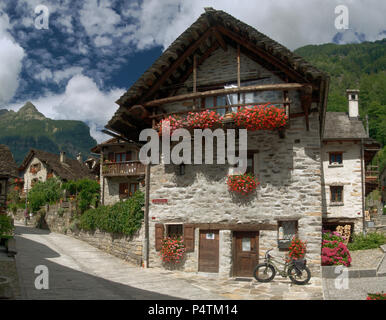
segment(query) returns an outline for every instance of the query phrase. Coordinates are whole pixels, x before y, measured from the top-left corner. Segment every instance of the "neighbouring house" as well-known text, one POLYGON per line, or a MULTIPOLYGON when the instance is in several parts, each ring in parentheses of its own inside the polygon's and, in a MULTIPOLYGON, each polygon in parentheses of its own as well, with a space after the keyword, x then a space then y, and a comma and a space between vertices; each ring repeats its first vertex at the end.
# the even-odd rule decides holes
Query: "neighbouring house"
POLYGON ((19 169, 24 178, 24 192, 28 192, 32 188, 35 183, 39 181, 43 182, 52 177, 56 177, 63 181, 76 180, 86 178, 91 179, 95 179, 95 175, 92 174, 86 165, 82 161, 80 156, 77 160, 66 157, 65 151, 59 154, 55 154, 44 151, 33 149, 32 148, 23 161, 19 169))
POLYGON ((378 187, 378 168, 370 164, 372 159, 380 148, 380 144, 376 141, 370 138, 359 116, 359 90, 347 90, 348 104, 348 112, 327 112, 326 117, 323 137, 322 150, 323 172, 322 176, 324 188, 323 189, 323 229, 335 231, 337 226, 351 225, 351 234, 354 232, 361 232, 365 226, 364 214, 365 202, 365 198, 370 192, 378 187))
POLYGON ((151 66, 117 102, 119 108, 105 127, 113 133, 138 143, 141 129, 155 127, 162 118, 207 110, 216 110, 218 114, 225 115, 224 125, 235 128, 235 124, 229 118, 228 113, 240 110, 249 105, 274 104, 284 112, 290 120, 284 129, 248 131, 248 172, 253 173, 260 183, 255 193, 244 198, 228 190, 227 180, 234 168, 228 164, 165 164, 162 157, 160 164, 152 164, 150 168, 149 199, 149 242, 144 238, 144 259, 151 266, 161 266, 160 252, 163 237, 178 235, 184 236, 187 252, 181 268, 186 271, 213 272, 228 276, 251 276, 254 268, 266 251, 273 248, 273 256, 284 257, 288 250, 290 240, 296 235, 307 242, 307 258, 314 275, 319 274, 321 262, 322 212, 322 185, 321 138, 326 119, 326 108, 329 77, 283 46, 225 12, 206 7, 205 13, 175 40, 151 66))
POLYGON ((94 153, 100 154, 100 167, 101 203, 105 205, 110 205, 122 200, 126 199, 134 194, 134 192, 140 189, 140 183, 144 181, 145 167, 138 159, 139 148, 136 144, 128 142, 122 139, 116 138, 112 138, 98 145, 90 150, 94 153))
POLYGON ((386 207, 386 166, 385 166, 380 174, 381 193, 381 200, 384 207, 386 207))
POLYGON ((9 190, 11 179, 19 177, 18 176, 17 166, 15 162, 12 154, 8 146, 0 144, 0 213, 4 213, 6 208, 7 196, 9 190))

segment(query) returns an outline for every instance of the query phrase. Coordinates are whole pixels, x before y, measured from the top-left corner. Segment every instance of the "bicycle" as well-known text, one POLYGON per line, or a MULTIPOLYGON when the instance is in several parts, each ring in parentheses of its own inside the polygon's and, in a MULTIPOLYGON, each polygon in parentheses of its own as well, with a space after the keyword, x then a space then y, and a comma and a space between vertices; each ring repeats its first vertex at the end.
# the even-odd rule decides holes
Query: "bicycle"
POLYGON ((288 276, 292 282, 299 285, 303 285, 309 282, 311 277, 311 273, 309 269, 306 265, 306 260, 304 259, 287 261, 283 263, 276 260, 268 253, 274 249, 271 249, 266 252, 264 262, 257 265, 254 270, 253 274, 256 280, 260 282, 269 282, 273 280, 277 273, 284 278, 288 276), (275 262, 280 264, 284 266, 282 270, 279 269, 275 263, 275 262))

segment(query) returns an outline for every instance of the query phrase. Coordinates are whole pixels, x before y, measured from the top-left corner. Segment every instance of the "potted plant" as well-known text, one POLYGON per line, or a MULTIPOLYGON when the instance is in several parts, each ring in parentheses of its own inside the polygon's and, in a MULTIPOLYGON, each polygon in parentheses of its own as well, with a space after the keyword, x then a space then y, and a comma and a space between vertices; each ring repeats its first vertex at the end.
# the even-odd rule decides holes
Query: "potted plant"
POLYGON ((240 175, 228 175, 227 181, 228 189, 229 191, 245 195, 252 194, 250 193, 254 192, 259 184, 256 179, 252 174, 244 174, 240 175))

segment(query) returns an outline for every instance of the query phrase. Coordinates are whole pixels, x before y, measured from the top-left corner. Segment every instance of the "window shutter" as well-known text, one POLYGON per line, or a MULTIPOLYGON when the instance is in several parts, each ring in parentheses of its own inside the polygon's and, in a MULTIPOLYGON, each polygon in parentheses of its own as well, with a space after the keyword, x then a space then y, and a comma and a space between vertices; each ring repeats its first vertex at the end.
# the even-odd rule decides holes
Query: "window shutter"
POLYGON ((190 224, 184 224, 184 240, 186 248, 186 252, 193 252, 194 250, 194 226, 190 224))
POLYGON ((108 160, 110 161, 114 161, 114 154, 115 153, 111 152, 109 153, 108 154, 108 160))
POLYGON ((126 161, 130 161, 133 160, 132 157, 132 152, 131 151, 127 151, 126 154, 126 161))
POLYGON ((155 247, 156 251, 157 251, 161 250, 162 246, 162 242, 164 235, 164 225, 162 224, 155 224, 155 247))

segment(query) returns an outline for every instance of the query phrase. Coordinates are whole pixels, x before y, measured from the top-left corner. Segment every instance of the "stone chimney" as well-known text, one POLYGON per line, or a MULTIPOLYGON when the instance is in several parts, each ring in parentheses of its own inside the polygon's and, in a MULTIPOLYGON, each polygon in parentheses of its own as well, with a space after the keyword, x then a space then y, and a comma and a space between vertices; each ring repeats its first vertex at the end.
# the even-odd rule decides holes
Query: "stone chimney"
POLYGON ((78 156, 76 157, 79 162, 82 163, 82 155, 80 152, 76 155, 78 156))
POLYGON ((349 117, 352 118, 358 118, 359 116, 359 99, 358 101, 359 95, 359 90, 355 89, 357 90, 348 89, 346 91, 348 99, 349 117))
POLYGON ((64 151, 61 151, 60 154, 60 161, 61 163, 65 163, 66 159, 66 155, 64 151))

